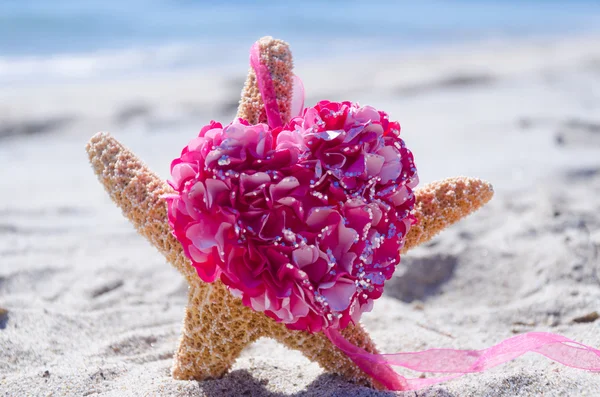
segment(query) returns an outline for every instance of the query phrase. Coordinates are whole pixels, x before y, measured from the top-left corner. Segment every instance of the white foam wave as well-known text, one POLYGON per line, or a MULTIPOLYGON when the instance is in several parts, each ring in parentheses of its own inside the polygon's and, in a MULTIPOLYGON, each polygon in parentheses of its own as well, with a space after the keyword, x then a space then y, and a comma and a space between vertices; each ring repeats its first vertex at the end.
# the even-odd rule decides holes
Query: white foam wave
POLYGON ((136 48, 109 51, 105 50, 87 53, 38 56, 0 57, 0 83, 45 82, 93 79, 108 76, 128 75, 143 72, 166 70, 179 67, 196 66, 207 66, 227 62, 227 58, 218 55, 219 47, 208 44, 172 44, 158 47, 136 48), (211 56, 201 56, 207 53, 211 56))

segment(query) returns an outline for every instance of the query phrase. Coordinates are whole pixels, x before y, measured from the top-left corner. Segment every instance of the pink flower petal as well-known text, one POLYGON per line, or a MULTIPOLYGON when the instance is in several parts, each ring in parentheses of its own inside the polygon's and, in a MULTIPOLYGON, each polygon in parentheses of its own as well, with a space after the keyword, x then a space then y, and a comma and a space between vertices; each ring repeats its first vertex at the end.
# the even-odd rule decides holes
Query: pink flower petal
POLYGON ((319 258, 319 251, 317 247, 313 245, 307 245, 297 249, 292 252, 292 260, 294 264, 300 268, 313 263, 319 258))
POLYGON ((227 184, 220 180, 212 179, 208 179, 205 181, 206 189, 206 204, 209 209, 214 205, 220 196, 223 196, 223 193, 227 194, 229 190, 227 184))
POLYGON ((374 154, 368 154, 366 157, 366 166, 367 176, 371 177, 379 174, 386 159, 382 156, 374 154))
POLYGON ((294 177, 286 177, 280 182, 276 184, 271 184, 269 189, 270 191, 271 199, 275 201, 279 200, 284 197, 289 196, 292 191, 300 185, 299 181, 294 177))
POLYGON ((189 179, 193 178, 196 174, 196 172, 192 165, 185 163, 177 163, 172 167, 171 172, 175 189, 178 190, 181 188, 182 183, 189 179))
POLYGON ((310 210, 306 220, 306 224, 310 227, 315 228, 320 228, 328 225, 332 219, 342 219, 338 212, 331 208, 327 207, 317 207, 310 210))
POLYGON ((203 251, 207 249, 211 248, 217 245, 214 233, 209 229, 215 229, 211 227, 207 227, 205 223, 200 222, 195 224, 188 227, 186 233, 186 237, 191 240, 194 246, 199 250, 203 251))
POLYGON ((326 298, 330 308, 335 311, 340 312, 346 310, 350 305, 352 296, 356 293, 356 288, 355 284, 352 280, 342 279, 338 279, 334 285, 326 289, 320 289, 320 293, 326 298))

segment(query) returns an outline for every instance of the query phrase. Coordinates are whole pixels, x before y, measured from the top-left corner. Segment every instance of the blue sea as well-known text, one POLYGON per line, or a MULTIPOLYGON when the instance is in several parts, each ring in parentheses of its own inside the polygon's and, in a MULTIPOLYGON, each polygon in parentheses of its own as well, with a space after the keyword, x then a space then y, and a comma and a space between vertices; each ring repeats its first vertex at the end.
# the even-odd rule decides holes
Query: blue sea
POLYGON ((269 35, 284 39, 292 44, 296 56, 304 59, 366 53, 380 50, 411 51, 428 47, 507 37, 533 37, 575 34, 600 30, 600 1, 568 0, 546 1, 536 0, 489 0, 351 1, 296 0, 292 1, 118 0, 0 0, 0 84, 21 81, 98 78, 195 67, 246 64, 248 47, 259 37, 269 35))

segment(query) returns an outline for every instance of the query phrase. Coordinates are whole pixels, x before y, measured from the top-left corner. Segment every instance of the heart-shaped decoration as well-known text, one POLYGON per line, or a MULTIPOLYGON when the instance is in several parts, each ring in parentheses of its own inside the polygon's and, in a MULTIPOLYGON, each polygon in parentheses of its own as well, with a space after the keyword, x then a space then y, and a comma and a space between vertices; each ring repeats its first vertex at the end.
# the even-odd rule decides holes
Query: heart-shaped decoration
POLYGON ((213 121, 202 129, 171 165, 171 185, 177 193, 167 198, 170 225, 201 278, 208 283, 220 278, 248 306, 286 324, 287 328, 317 332, 324 328, 343 328, 350 322, 358 322, 362 313, 371 309, 373 301, 381 296, 385 281, 391 277, 400 260, 400 252, 406 235, 415 220, 411 214, 414 204, 412 189, 419 183, 413 157, 401 138, 399 123, 389 121, 387 114, 370 107, 347 102, 322 101, 281 127, 271 128, 266 124, 250 125, 241 118, 226 126, 213 121))

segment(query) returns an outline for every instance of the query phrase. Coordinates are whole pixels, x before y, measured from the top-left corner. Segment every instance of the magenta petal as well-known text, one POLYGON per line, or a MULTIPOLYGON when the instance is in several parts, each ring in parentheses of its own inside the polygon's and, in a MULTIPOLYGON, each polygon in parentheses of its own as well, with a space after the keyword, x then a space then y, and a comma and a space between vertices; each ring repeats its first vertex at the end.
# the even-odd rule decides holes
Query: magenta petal
POLYGON ((270 240, 274 239, 279 236, 282 236, 285 223, 285 213, 281 214, 277 214, 272 212, 267 214, 263 221, 262 220, 263 224, 259 231, 259 237, 266 240, 270 240))
POLYGON ((286 131, 284 130, 278 134, 276 144, 276 150, 295 149, 299 150, 303 152, 307 149, 304 143, 304 138, 298 130, 286 131))
POLYGON ((250 175, 245 173, 241 174, 240 179, 240 187, 241 187, 240 191, 242 194, 253 191, 261 185, 270 182, 271 178, 267 173, 263 172, 257 172, 250 175))
POLYGON ((326 298, 328 303, 332 310, 340 312, 345 310, 349 307, 352 297, 356 291, 355 283, 351 280, 344 279, 340 278, 332 287, 325 289, 320 289, 320 293, 326 298))
POLYGON ((189 255, 190 253, 191 258, 194 262, 201 263, 206 262, 209 257, 209 253, 207 253, 196 248, 196 247, 192 245, 188 247, 189 255))
POLYGON ((188 145, 188 150, 191 152, 197 151, 201 150, 203 146, 206 142, 206 138, 202 137, 198 137, 190 141, 188 145))
POLYGON ((384 131, 383 127, 378 123, 372 123, 367 126, 366 126, 365 130, 374 135, 371 136, 376 137, 382 134, 384 131))
POLYGON ((417 186, 419 182, 419 178, 417 174, 415 174, 409 181, 406 186, 407 186, 412 189, 413 189, 417 186))
POLYGON ((206 191, 204 184, 199 181, 195 183, 190 186, 187 196, 190 201, 193 201, 204 200, 205 195, 206 191))
POLYGON ((295 318, 293 314, 290 309, 290 299, 291 298, 287 297, 281 300, 281 306, 279 309, 275 310, 271 309, 273 313, 280 321, 284 323, 288 323, 293 322, 294 318, 295 318))
POLYGON ((380 173, 381 180, 381 184, 385 184, 392 180, 396 179, 400 174, 402 169, 400 163, 391 163, 389 164, 385 164, 382 168, 381 172, 380 173))
POLYGON ((345 272, 350 273, 352 272, 352 268, 357 258, 357 254, 353 252, 348 252, 342 254, 338 261, 339 266, 345 271, 345 272))
POLYGON ((340 224, 338 227, 338 240, 339 242, 333 251, 337 253, 335 256, 338 258, 343 254, 348 252, 355 241, 358 241, 359 237, 357 232, 353 229, 340 224))
POLYGON ((369 207, 372 218, 371 222, 373 226, 377 226, 381 220, 383 216, 383 212, 380 208, 376 203, 374 203, 367 206, 369 207))
POLYGON ((225 136, 233 141, 244 142, 246 134, 250 134, 253 132, 253 128, 248 128, 242 124, 234 122, 223 129, 225 136))
POLYGON ((347 221, 347 225, 362 235, 364 231, 366 226, 371 224, 373 214, 372 207, 364 205, 364 202, 360 202, 360 205, 353 208, 348 208, 349 206, 347 204, 344 213, 347 221))
POLYGON ((317 207, 310 210, 306 220, 306 224, 310 227, 319 228, 323 227, 327 225, 327 221, 331 219, 330 216, 333 215, 337 215, 338 219, 341 217, 338 212, 328 207, 317 207))
POLYGON ((290 207, 297 213, 299 212, 298 210, 300 209, 301 203, 300 201, 293 197, 286 196, 279 199, 277 202, 278 203, 285 206, 290 207))
POLYGON ((201 216, 201 212, 206 209, 206 201, 205 188, 203 182, 197 182, 190 187, 186 198, 184 195, 184 200, 181 200, 184 202, 187 214, 196 220, 200 220, 201 216))
POLYGON ((360 124, 352 127, 347 130, 347 133, 344 139, 344 143, 350 143, 364 131, 364 124, 360 124))
POLYGON ((317 109, 310 107, 312 108, 307 108, 304 115, 304 127, 305 129, 309 129, 313 127, 317 122, 321 121, 321 119, 319 113, 317 109))
POLYGON ((271 199, 275 201, 279 200, 284 197, 290 195, 292 190, 296 188, 300 185, 299 181, 294 177, 286 177, 280 182, 276 184, 271 184, 270 191, 271 199))
POLYGON ((290 308, 294 319, 301 318, 307 316, 310 310, 310 306, 305 300, 304 298, 299 297, 296 295, 292 295, 290 302, 290 308))
POLYGON ((200 222, 195 224, 188 227, 186 233, 186 237, 191 240, 195 247, 196 247, 200 250, 205 250, 213 247, 217 245, 215 238, 215 234, 211 231, 212 227, 207 227, 207 223, 200 222))
POLYGON ((374 154, 368 154, 366 157, 366 165, 367 175, 371 177, 376 175, 380 172, 385 161, 385 158, 382 156, 374 154))
POLYGON ((346 157, 342 154, 338 153, 325 153, 324 157, 323 158, 323 164, 329 169, 337 169, 341 168, 345 165, 346 161, 346 157))
POLYGON ((325 275, 329 269, 327 261, 320 257, 313 263, 304 266, 302 269, 307 275, 309 279, 313 282, 319 282, 325 275))
POLYGON ((317 247, 313 245, 308 245, 297 249, 292 252, 292 260, 294 264, 301 268, 307 265, 315 262, 319 257, 319 251, 317 247))
POLYGON ((215 127, 217 128, 211 128, 205 131, 201 136, 210 139, 214 139, 217 135, 222 133, 223 131, 224 130, 220 127, 215 127))
POLYGON ((315 136, 323 140, 327 141, 331 141, 336 139, 346 133, 342 130, 336 130, 334 131, 328 130, 315 134, 315 136))
POLYGON ((363 106, 352 113, 351 117, 356 121, 354 122, 363 123, 368 123, 374 121, 380 121, 380 115, 378 111, 374 108, 370 106, 363 106))
POLYGON ((266 293, 262 295, 257 297, 252 297, 250 300, 252 307, 255 311, 262 311, 269 310, 271 307, 271 303, 266 293))
POLYGON ((379 150, 377 154, 382 156, 385 158, 385 162, 380 173, 381 180, 381 184, 385 184, 392 180, 394 180, 399 177, 402 170, 402 166, 400 162, 400 155, 394 147, 386 146, 379 150))
POLYGON ((196 173, 195 169, 189 164, 185 163, 178 163, 173 165, 171 172, 175 189, 178 190, 181 188, 181 184, 187 180, 193 178, 196 173))
POLYGON ((218 198, 221 193, 227 193, 229 189, 224 181, 213 179, 209 179, 205 181, 206 187, 206 197, 207 201, 206 203, 208 208, 211 208, 218 198))
POLYGON ((196 270, 199 277, 205 282, 209 283, 213 282, 218 278, 221 273, 221 271, 218 267, 214 261, 210 260, 200 265, 195 265, 196 270))
POLYGON ((227 155, 227 153, 219 148, 215 149, 217 150, 213 150, 208 153, 205 160, 206 164, 210 166, 213 168, 220 158, 226 155, 227 155))
POLYGON ((225 254, 224 249, 225 251, 225 245, 226 235, 232 227, 230 222, 223 222, 219 224, 219 225, 215 235, 215 240, 219 249, 219 254, 222 259, 225 254))
POLYGON ((352 177, 360 175, 364 173, 366 168, 366 159, 364 155, 359 155, 357 159, 346 171, 346 175, 350 177, 352 177))
POLYGON ((406 186, 402 186, 392 195, 388 198, 395 204, 393 205, 399 206, 405 203, 409 196, 409 194, 408 190, 406 186))

